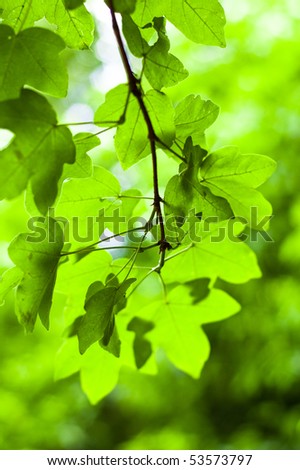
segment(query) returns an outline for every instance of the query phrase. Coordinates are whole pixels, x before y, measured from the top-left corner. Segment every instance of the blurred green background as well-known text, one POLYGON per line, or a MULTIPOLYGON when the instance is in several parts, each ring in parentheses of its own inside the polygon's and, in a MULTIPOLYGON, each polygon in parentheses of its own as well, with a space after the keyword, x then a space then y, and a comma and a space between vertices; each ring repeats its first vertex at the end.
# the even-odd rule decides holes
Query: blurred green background
MULTIPOLYGON (((208 132, 207 139, 210 149, 230 144, 238 145, 244 153, 256 152, 269 155, 278 161, 278 171, 262 189, 273 205, 275 214, 269 231, 275 242, 267 243, 260 237, 251 247, 257 252, 264 277, 243 286, 222 285, 244 306, 237 316, 205 328, 213 349, 200 380, 196 381, 177 371, 162 356, 157 377, 151 377, 124 371, 117 389, 97 406, 91 406, 81 391, 77 375, 58 383, 53 381, 55 355, 61 341, 63 299, 55 296, 51 332, 45 332, 39 325, 34 334, 25 336, 13 313, 13 295, 9 297, 0 314, 0 449, 300 449, 300 248, 300 197, 298 193, 300 177, 299 153, 300 147, 300 3, 296 0, 264 0, 223 0, 227 18, 227 49, 221 49, 191 44, 169 27, 173 53, 183 61, 191 75, 187 80, 168 92, 175 102, 190 93, 197 93, 221 106, 221 116, 208 132)), ((83 120, 92 118, 92 112, 102 100, 101 73, 111 74, 114 84, 122 81, 117 68, 109 69, 99 65, 90 51, 66 54, 72 76, 69 98, 58 104, 63 122, 77 113, 83 120)), ((1 274, 10 264, 6 251, 9 241, 20 231, 26 230, 27 215, 21 197, 13 202, 0 204, 1 230, 0 242, 1 274)), ((110 142, 104 138, 105 149, 95 151, 95 159, 119 172, 110 142)), ((125 177, 138 187, 141 170, 136 166, 125 177)), ((95 47, 98 58, 105 62, 105 55, 101 54, 105 24, 99 27, 100 43, 95 47)), ((163 180, 167 157, 162 157, 161 172, 163 180)), ((141 169, 146 168, 147 163, 141 162, 141 169)), ((88 7, 93 8, 93 2, 87 2, 88 7)))

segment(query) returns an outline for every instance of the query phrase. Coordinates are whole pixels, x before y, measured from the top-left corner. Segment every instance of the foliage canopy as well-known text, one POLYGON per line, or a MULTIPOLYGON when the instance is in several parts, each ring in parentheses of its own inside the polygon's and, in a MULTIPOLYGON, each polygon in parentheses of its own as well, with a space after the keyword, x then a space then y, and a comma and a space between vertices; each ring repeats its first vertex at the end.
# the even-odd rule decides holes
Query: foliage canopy
POLYGON ((261 276, 254 253, 245 242, 247 228, 264 231, 271 216, 272 206, 257 189, 275 171, 275 161, 263 155, 243 154, 235 147, 228 146, 211 152, 205 143, 205 132, 217 118, 220 109, 212 102, 190 94, 178 103, 173 103, 166 89, 185 79, 188 74, 182 62, 171 53, 166 27, 168 20, 193 42, 225 48, 224 30, 225 14, 218 0, 160 0, 106 0, 116 41, 128 81, 110 90, 95 111, 94 124, 100 128, 100 132, 72 134, 67 124, 60 123, 48 98, 40 93, 63 98, 67 92, 68 76, 60 54, 66 48, 83 49, 91 47, 94 31, 93 19, 82 1, 6 1, 1 1, 0 50, 4 59, 0 66, 0 127, 11 131, 14 136, 8 146, 0 152, 1 198, 13 199, 26 190, 26 207, 32 216, 27 225, 31 232, 19 234, 10 244, 9 255, 15 266, 3 275, 0 285, 1 302, 9 290, 16 288, 16 311, 19 321, 27 331, 32 331, 38 316, 47 329, 54 289, 66 297, 65 319, 66 329, 64 342, 58 354, 56 378, 64 378, 80 370, 82 387, 92 403, 99 401, 116 386, 121 367, 129 367, 142 373, 156 373, 156 352, 162 350, 177 368, 194 377, 198 377, 209 354, 209 343, 201 325, 222 320, 238 312, 240 304, 215 285, 218 278, 235 285, 261 276), (96 135, 115 128, 115 151, 123 171, 145 159, 151 160, 153 186, 151 197, 143 193, 143 188, 123 188, 116 175, 104 167, 93 164, 88 152, 101 143, 96 135), (178 172, 169 179, 164 189, 160 185, 159 164, 168 165, 168 158, 178 162, 178 172), (146 305, 141 305, 139 293, 144 288, 149 291, 146 305), (139 73, 132 70, 131 54, 139 60, 139 73), (44 17, 51 30, 34 24, 44 17), (87 226, 88 241, 79 236, 87 226))

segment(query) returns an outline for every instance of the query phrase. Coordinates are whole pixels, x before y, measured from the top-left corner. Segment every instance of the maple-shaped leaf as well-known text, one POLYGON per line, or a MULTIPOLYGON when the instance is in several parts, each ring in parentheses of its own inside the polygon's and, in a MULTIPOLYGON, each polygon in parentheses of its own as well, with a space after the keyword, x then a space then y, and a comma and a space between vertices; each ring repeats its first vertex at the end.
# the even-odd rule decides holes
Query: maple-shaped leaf
POLYGON ((163 87, 168 87, 176 85, 180 81, 185 79, 189 74, 179 59, 169 52, 170 46, 170 42, 166 34, 164 18, 155 18, 153 23, 154 29, 158 35, 158 39, 153 46, 150 46, 142 36, 139 27, 135 24, 130 15, 123 15, 123 32, 127 42, 128 46, 133 54, 138 57, 143 58, 143 68, 146 78, 154 89, 159 90, 163 87))
POLYGON ((185 286, 178 286, 169 293, 167 298, 151 303, 145 307, 137 311, 136 315, 140 318, 154 324, 154 328, 144 335, 151 343, 154 349, 162 348, 170 360, 175 366, 193 377, 198 378, 200 374, 204 364, 208 358, 210 350, 208 339, 202 329, 200 328, 202 324, 218 321, 228 317, 238 312, 240 307, 236 301, 223 291, 216 289, 212 289, 208 297, 201 302, 194 304, 188 288, 185 286))
POLYGON ((88 290, 85 306, 86 313, 82 318, 81 322, 78 329, 78 335, 80 352, 84 353, 94 342, 102 340, 104 347, 108 345, 112 336, 115 326, 114 309, 125 294, 126 291, 135 280, 133 277, 132 279, 128 279, 119 285, 112 285, 109 283, 105 286, 100 283, 96 283, 89 288, 94 287, 92 294, 88 290))
POLYGON ((209 100, 202 100, 199 95, 188 95, 181 101, 177 105, 175 109, 176 140, 179 140, 183 145, 189 136, 192 136, 193 144, 202 144, 204 139, 204 133, 206 129, 212 125, 217 118, 219 113, 219 107, 209 100))
POLYGON ((46 329, 49 325, 49 314, 52 302, 52 296, 56 277, 57 267, 63 245, 63 234, 61 228, 54 219, 48 218, 41 218, 37 221, 36 232, 19 234, 11 243, 9 247, 9 256, 19 269, 23 270, 23 276, 18 285, 16 293, 16 313, 20 323, 24 326, 27 331, 33 331, 38 313, 46 329))
MULTIPOLYGON (((67 46, 71 48, 80 49, 86 49, 92 44, 94 37, 94 22, 92 17, 83 4, 83 0, 1 0, 0 15, 4 23, 10 26, 17 32, 23 29, 33 26, 35 22, 45 17, 50 23, 56 25, 56 33, 61 36, 67 46)), ((40 50, 45 51, 45 47, 40 50)))
POLYGON ((41 28, 36 27, 23 30, 19 34, 15 34, 13 29, 6 25, 0 24, 0 53, 1 57, 0 66, 0 101, 7 99, 17 98, 19 96, 21 89, 24 85, 29 85, 39 90, 54 96, 63 97, 67 95, 68 79, 67 70, 59 55, 59 54, 65 47, 64 41, 57 35, 51 31, 41 28))
POLYGON ((180 30, 186 37, 195 42, 210 45, 216 45, 221 47, 225 47, 224 26, 226 22, 224 11, 220 3, 216 0, 137 0, 136 8, 133 17, 137 24, 142 27, 151 22, 154 17, 164 16, 180 30))
POLYGON ((236 227, 233 219, 218 223, 209 224, 205 222, 196 221, 194 227, 192 224, 192 219, 188 220, 189 230, 186 236, 189 240, 189 244, 183 248, 179 248, 172 254, 166 258, 166 263, 163 270, 163 277, 167 283, 171 283, 176 282, 183 283, 200 278, 210 278, 214 280, 218 277, 230 283, 243 283, 255 278, 261 277, 261 273, 257 263, 255 254, 248 245, 242 242, 237 236, 242 232, 244 225, 236 221, 236 227))
POLYGON ((65 319, 67 325, 68 325, 74 322, 76 318, 84 314, 85 312, 84 308, 87 290, 91 284, 97 281, 105 282, 105 280, 110 271, 110 267, 112 260, 111 255, 105 251, 95 251, 86 256, 85 256, 78 260, 73 256, 68 262, 63 263, 59 266, 56 284, 56 290, 66 296, 65 319))
POLYGON ((75 159, 75 148, 70 130, 65 127, 58 126, 55 112, 45 98, 29 90, 23 90, 19 99, 0 102, 0 127, 12 131, 15 135, 9 146, 0 152, 0 199, 6 198, 11 199, 17 196, 31 183, 35 203, 40 212, 44 214, 55 200, 57 193, 57 183, 61 176, 64 163, 73 163, 75 159))
POLYGON ((23 276, 23 274, 21 270, 15 266, 11 268, 4 272, 0 278, 0 306, 4 304, 6 296, 12 289, 18 285, 23 276))
MULTIPOLYGON (((199 169, 204 157, 208 153, 198 145, 194 146, 190 136, 186 142, 184 149, 184 153, 186 161, 179 166, 180 173, 172 177, 167 184, 164 197, 165 205, 165 212, 166 216, 174 216, 177 221, 178 226, 182 225, 190 210, 195 214, 201 214, 201 218, 206 219, 214 216, 218 221, 228 219, 232 216, 232 212, 226 199, 214 195, 208 189, 201 186, 199 179, 199 169)), ((165 225, 172 230, 166 230, 170 243, 173 239, 180 238, 179 233, 176 234, 175 225, 169 223, 165 225)))
POLYGON ((207 156, 200 168, 201 178, 202 176, 201 185, 207 187, 215 195, 227 199, 236 217, 240 217, 249 223, 252 228, 258 228, 261 222, 270 218, 272 214, 272 206, 256 188, 265 182, 275 170, 276 166, 276 162, 267 156, 254 154, 241 154, 237 147, 230 146, 216 151, 207 156))

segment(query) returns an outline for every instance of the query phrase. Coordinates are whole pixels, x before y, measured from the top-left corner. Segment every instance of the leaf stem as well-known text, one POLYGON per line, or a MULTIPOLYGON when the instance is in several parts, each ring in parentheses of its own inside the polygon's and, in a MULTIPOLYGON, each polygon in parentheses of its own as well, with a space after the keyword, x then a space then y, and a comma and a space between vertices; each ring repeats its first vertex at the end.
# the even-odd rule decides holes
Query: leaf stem
MULTIPOLYGON (((100 244, 100 243, 108 241, 115 238, 119 236, 125 235, 129 233, 131 233, 135 231, 145 230, 146 226, 142 226, 140 227, 132 228, 132 229, 121 232, 99 240, 96 242, 81 249, 70 252, 62 252, 60 256, 67 256, 70 254, 77 254, 88 251, 91 248, 100 244)), ((104 249, 108 249, 107 247, 104 249)), ((89 251, 93 251, 95 250, 91 250, 89 251)))
MULTIPOLYGON (((130 199, 147 200, 152 200, 153 202, 153 197, 142 196, 138 196, 122 195, 122 194, 117 197, 120 199, 130 199)), ((101 198, 104 199, 106 198, 101 198)))
MULTIPOLYGON (((104 133, 112 129, 117 126, 113 126, 103 129, 102 130, 95 133, 92 133, 84 137, 77 140, 75 141, 77 142, 81 142, 85 140, 87 140, 94 137, 104 133)), ((100 146, 100 141, 99 144, 100 146)))
POLYGON ((119 124, 119 121, 81 121, 83 122, 78 122, 62 123, 57 125, 57 127, 64 126, 76 126, 89 125, 112 124, 116 126, 119 124))
POLYGON ((157 138, 158 143, 159 143, 171 153, 181 160, 181 161, 186 162, 186 158, 184 158, 184 157, 180 155, 174 150, 169 146, 164 143, 161 139, 157 138))

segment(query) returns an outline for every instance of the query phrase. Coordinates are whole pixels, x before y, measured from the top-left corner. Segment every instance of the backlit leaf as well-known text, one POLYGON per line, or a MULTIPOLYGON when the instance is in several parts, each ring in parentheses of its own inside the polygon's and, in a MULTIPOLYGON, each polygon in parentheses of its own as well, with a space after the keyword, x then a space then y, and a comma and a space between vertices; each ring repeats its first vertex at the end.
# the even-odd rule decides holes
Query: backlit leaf
POLYGON ((23 271, 23 276, 18 286, 16 293, 16 312, 20 323, 24 326, 27 331, 32 331, 38 314, 42 317, 43 324, 48 328, 52 296, 60 254, 63 246, 63 235, 61 229, 54 219, 49 218, 45 219, 40 219, 36 233, 24 233, 17 236, 11 243, 9 247, 9 253, 10 257, 17 267, 23 271))
POLYGON ((44 0, 45 16, 50 23, 57 25, 57 32, 63 39, 69 48, 82 49, 88 49, 92 44, 94 37, 94 22, 92 17, 84 5, 82 5, 75 9, 66 9, 62 0, 44 0))
POLYGON ((145 98, 145 103, 156 135, 162 142, 168 146, 171 146, 175 137, 174 114, 174 110, 172 106, 171 102, 167 95, 164 94, 155 90, 151 90, 146 93, 145 98))
POLYGON ((85 49, 89 47, 92 43, 94 35, 94 23, 92 17, 83 4, 83 0, 1 0, 1 6, 3 10, 1 14, 5 24, 12 26, 15 32, 19 32, 20 27, 24 29, 33 26, 34 22, 46 17, 49 23, 57 25, 57 32, 68 46, 72 48, 85 49), (71 5, 75 9, 68 9, 71 5))
POLYGON ((15 287, 17 286, 21 279, 22 279, 23 275, 22 271, 18 268, 17 267, 13 267, 4 272, 0 278, 0 306, 4 304, 5 298, 8 293, 15 287))
POLYGON ((129 97, 129 90, 127 84, 121 84, 111 90, 106 94, 105 101, 97 110, 95 114, 95 124, 101 127, 110 127, 110 125, 118 124, 122 117, 124 121, 124 113, 126 110, 126 104, 129 97))
POLYGON ((95 404, 111 392, 116 386, 118 382, 121 365, 121 361, 112 354, 106 351, 97 344, 93 344, 82 357, 82 363, 80 375, 82 388, 88 397, 91 403, 95 404))
POLYGON ((79 349, 82 354, 95 342, 105 339, 104 346, 108 345, 114 329, 114 308, 126 292, 126 291, 135 280, 136 279, 128 279, 118 286, 109 285, 109 282, 106 286, 99 287, 95 293, 87 299, 85 306, 86 313, 82 318, 81 322, 78 329, 79 349))
POLYGON ((115 138, 115 146, 121 165, 125 170, 149 154, 148 141, 148 130, 139 105, 137 100, 134 96, 130 96, 126 114, 125 123, 119 126, 115 138))
POLYGON ((0 152, 0 199, 6 198, 11 199, 19 195, 26 187, 30 180, 35 203, 41 213, 45 214, 48 208, 55 200, 57 193, 57 182, 61 177, 64 163, 73 163, 75 158, 75 147, 69 129, 58 126, 56 116, 52 108, 45 98, 29 90, 23 90, 20 99, 6 101, 0 103, 0 127, 14 132, 15 137, 7 148, 0 152))
MULTIPOLYGON (((114 11, 121 13, 127 13, 129 14, 134 12, 135 8, 136 0, 113 0, 113 5, 114 11)), ((105 0, 105 2, 109 7, 110 5, 110 4, 109 0, 105 0)))
POLYGON ((162 348, 165 352, 172 363, 181 370, 196 378, 199 377, 204 364, 208 358, 210 349, 208 340, 200 327, 201 324, 213 321, 217 321, 232 315, 238 311, 239 307, 238 303, 227 294, 219 290, 213 289, 208 297, 198 304, 192 304, 192 300, 187 288, 183 286, 179 286, 171 291, 166 300, 155 302, 137 312, 138 317, 151 322, 155 325, 145 336, 148 338, 155 349, 162 348))
POLYGON ((58 204, 56 208, 56 214, 70 219, 73 216, 80 217, 84 217, 88 214, 97 216, 99 211, 105 203, 104 198, 118 198, 121 191, 120 184, 114 175, 103 167, 94 167, 92 176, 90 177, 81 179, 73 178, 65 182, 63 185, 61 196, 58 204))
POLYGON ((177 282, 182 283, 201 278, 207 278, 215 279, 218 277, 230 283, 243 283, 248 281, 253 278, 259 278, 261 275, 254 252, 244 243, 236 239, 234 232, 233 221, 228 221, 218 224, 214 224, 209 227, 205 222, 199 222, 199 228, 190 233, 190 245, 167 257, 163 272, 163 277, 167 283, 177 282))
POLYGON ((110 265, 112 261, 111 255, 105 251, 95 251, 84 257, 79 260, 74 255, 70 255, 69 262, 66 262, 60 265, 58 270, 56 286, 57 291, 66 295, 65 321, 68 326, 75 321, 75 319, 85 313, 84 307, 87 291, 90 285, 97 281, 101 281, 104 283, 106 278, 110 271, 110 265))
POLYGON ((150 47, 147 42, 142 36, 138 26, 135 24, 130 15, 125 15, 125 13, 122 17, 122 30, 124 35, 126 39, 127 44, 132 54, 139 58, 141 58, 149 51, 150 47))
POLYGON ((45 29, 35 27, 27 29, 16 35, 11 27, 6 25, 0 24, 0 53, 1 57, 0 68, 0 101, 18 97, 22 87, 26 84, 57 97, 61 97, 66 96, 68 83, 67 70, 58 54, 66 47, 61 38, 54 33, 45 29))
POLYGON ((206 158, 201 167, 202 185, 206 186, 216 195, 227 199, 231 206, 236 217, 242 217, 255 229, 261 221, 270 217, 272 213, 272 208, 269 202, 265 200, 262 194, 254 189, 262 184, 274 171, 276 167, 276 162, 270 158, 262 155, 242 155, 236 147, 227 147, 213 153, 206 158))
POLYGON ((86 0, 63 0, 64 4, 64 6, 68 9, 73 9, 77 8, 83 4, 86 0))
POLYGON ((134 18, 141 27, 150 22, 155 17, 164 16, 180 30, 186 37, 195 42, 205 44, 225 47, 224 30, 224 26, 226 21, 223 8, 217 0, 162 0, 158 2, 155 0, 137 0, 137 4, 134 18))
POLYGON ((206 101, 201 99, 199 95, 189 95, 177 104, 175 111, 176 139, 180 141, 183 145, 189 136, 192 136, 194 145, 203 143, 203 139, 205 130, 212 125, 217 118, 219 113, 219 108, 209 100, 206 101))

